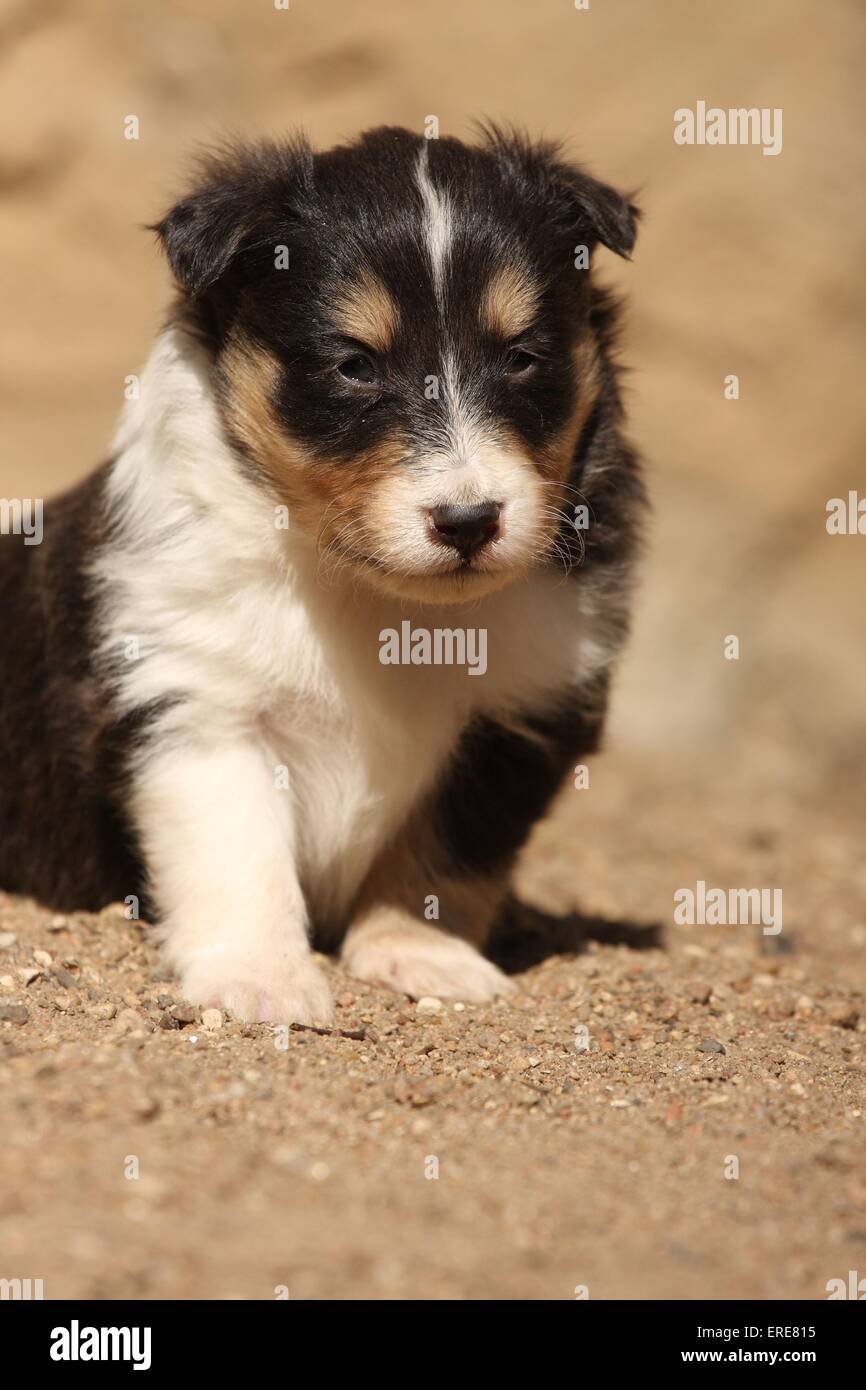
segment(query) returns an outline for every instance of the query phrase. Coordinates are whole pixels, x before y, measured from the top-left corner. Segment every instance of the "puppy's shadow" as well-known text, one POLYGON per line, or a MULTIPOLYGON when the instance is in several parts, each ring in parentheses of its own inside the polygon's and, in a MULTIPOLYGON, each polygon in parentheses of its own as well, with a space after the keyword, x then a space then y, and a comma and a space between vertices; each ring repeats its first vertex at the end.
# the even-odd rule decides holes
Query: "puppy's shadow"
POLYGON ((584 950, 588 941, 596 941, 607 945, 624 944, 638 951, 663 947, 663 930, 659 923, 642 924, 624 920, 613 920, 573 912, 557 917, 510 896, 489 938, 485 954, 507 974, 516 974, 531 968, 553 955, 578 954, 584 950))

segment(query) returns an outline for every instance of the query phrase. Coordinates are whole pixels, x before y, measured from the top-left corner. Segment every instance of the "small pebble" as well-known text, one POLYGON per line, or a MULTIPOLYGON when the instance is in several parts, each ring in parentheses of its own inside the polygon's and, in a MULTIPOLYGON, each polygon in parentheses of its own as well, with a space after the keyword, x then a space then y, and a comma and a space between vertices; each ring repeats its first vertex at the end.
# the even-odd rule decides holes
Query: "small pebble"
POLYGON ((195 1023, 198 1017, 198 1011, 195 1006, 187 1004, 178 1004, 173 1006, 170 1012, 175 1021, 182 1025, 195 1023))
POLYGON ((53 963, 53 958, 47 951, 41 950, 34 950, 33 957, 36 963, 43 967, 50 967, 53 963))
POLYGON ((8 931, 0 932, 0 949, 10 948, 14 945, 17 939, 16 934, 8 931))
POLYGON ((839 1003, 830 1007, 827 1014, 828 1021, 835 1026, 848 1029, 856 1029, 859 1021, 859 1012, 857 1008, 847 1003, 839 1003))
POLYGON ((442 1001, 439 998, 426 996, 417 1001, 416 1010, 416 1014, 434 1014, 442 1011, 443 1007, 442 1001))
POLYGON ((107 1021, 113 1019, 117 1013, 117 1007, 114 1003, 108 1002, 103 1002, 92 1005, 85 1010, 88 1016, 96 1020, 103 1021, 107 1021))
POLYGON ((704 1039, 698 1045, 697 1050, 700 1052, 726 1055, 726 1049, 722 1043, 715 1039, 704 1039))
POLYGON ((15 1004, 0 1003, 0 1022, 9 1022, 17 1024, 26 1024, 29 1018, 29 1012, 25 1005, 15 1004))
POLYGON ((201 1018, 202 1027, 207 1031, 217 1031, 222 1028, 224 1020, 221 1010, 214 1008, 204 1009, 201 1018))

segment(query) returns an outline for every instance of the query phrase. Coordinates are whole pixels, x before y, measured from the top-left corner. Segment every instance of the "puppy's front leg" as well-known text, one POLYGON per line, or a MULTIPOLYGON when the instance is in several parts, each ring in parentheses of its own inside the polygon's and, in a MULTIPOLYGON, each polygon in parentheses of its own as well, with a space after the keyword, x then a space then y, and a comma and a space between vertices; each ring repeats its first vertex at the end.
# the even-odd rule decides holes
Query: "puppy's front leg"
POLYGON ((251 740, 178 747, 152 754, 137 774, 133 796, 133 815, 139 832, 152 892, 161 915, 161 932, 167 961, 178 972, 184 996, 194 1003, 221 1006, 248 1020, 327 1025, 334 1012, 328 986, 309 954, 306 908, 294 864, 294 815, 290 792, 279 789, 264 750, 251 740))

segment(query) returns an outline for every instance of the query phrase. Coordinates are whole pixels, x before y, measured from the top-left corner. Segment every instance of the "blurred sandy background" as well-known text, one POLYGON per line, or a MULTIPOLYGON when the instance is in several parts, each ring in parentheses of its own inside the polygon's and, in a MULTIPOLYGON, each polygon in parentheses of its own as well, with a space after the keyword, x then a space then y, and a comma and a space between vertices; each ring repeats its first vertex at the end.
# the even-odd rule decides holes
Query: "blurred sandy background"
MULTIPOLYGON (((7 1038, 13 1053, 33 1033, 9 1107, 29 1117, 9 1163, 13 1193, 7 1246, 32 1275, 56 1267, 59 1292, 266 1296, 262 1260, 280 1211, 301 1240, 300 1291, 327 1296, 565 1296, 588 1269, 605 1295, 812 1296, 845 1260, 866 1259, 866 1189, 845 1175, 862 1169, 863 1022, 853 1004, 817 998, 824 988, 862 987, 866 880, 863 864, 866 661, 866 537, 827 536, 826 501, 866 485, 863 386, 866 12, 857 0, 595 1, 582 13, 568 0, 293 0, 287 12, 266 1, 4 0, 0 7, 0 259, 4 281, 0 360, 0 496, 50 496, 104 458, 128 374, 142 363, 167 296, 168 275, 143 229, 181 191, 188 152, 222 132, 271 135, 302 124, 318 146, 385 122, 421 129, 428 114, 459 137, 476 115, 517 121, 534 133, 559 137, 603 179, 639 190, 645 215, 633 265, 599 252, 601 275, 626 290, 631 433, 647 457, 655 513, 633 640, 619 680, 608 756, 593 764, 591 800, 567 800, 540 836, 528 876, 546 905, 670 923, 672 889, 688 882, 781 883, 798 952, 768 962, 761 939, 674 944, 671 961, 651 952, 649 1010, 666 1037, 627 1020, 631 965, 613 949, 527 977, 549 1031, 492 1024, 493 1052, 461 1034, 443 1062, 423 1029, 410 1068, 463 1075, 467 1093, 429 1137, 391 1103, 389 1048, 368 1064, 377 1080, 344 1084, 339 1046, 313 1040, 273 1103, 264 1134, 291 1132, 305 1187, 234 1209, 245 1165, 284 1161, 262 1156, 237 1068, 264 1065, 256 1031, 226 1038, 212 1107, 196 1078, 148 1058, 168 1034, 148 1030, 151 955, 137 945, 133 975, 104 974, 121 1010, 138 1002, 148 1043, 102 1055, 94 1085, 121 1107, 85 1124, 69 1093, 109 1022, 92 993, 73 1006, 51 983, 28 986, 29 1025, 7 1038), (552 1064, 552 1090, 531 1113, 494 1086, 472 1110, 470 1076, 481 1053, 513 1079, 556 1034, 566 1055, 585 986, 613 1041, 594 1063, 596 1089, 552 1064), (783 152, 773 159, 756 147, 677 147, 672 113, 701 99, 711 106, 783 108, 783 152), (163 1183, 126 1213, 105 1152, 138 1142, 117 1131, 127 1093, 144 1095, 130 1122, 149 1122, 163 1183), (393 1190, 394 1156, 447 1142, 463 1172, 458 1205, 424 1204, 393 1190), (762 1176, 728 1223, 718 1183, 711 1200, 704 1169, 734 1144, 754 1144, 762 1176), (731 1106, 706 1116, 694 1046, 708 1029, 727 1040, 731 1106), (34 1071, 42 1051, 56 1048, 56 1131, 29 1113, 34 1071), (78 1143, 75 1180, 103 1234, 78 1245, 74 1218, 57 1189, 78 1143), (323 1184, 312 1170, 331 1136, 347 1136, 356 1153, 323 1184), (633 1121, 593 1106, 616 1090, 646 1084, 633 1121), (229 1127, 236 1169, 219 1171, 206 1126, 229 1127), (180 1143, 201 1161, 196 1215, 189 1209, 190 1173, 174 1171, 180 1143), (689 982, 695 969, 718 984, 708 1005, 689 982), (207 1245, 215 1209, 225 1214, 222 1250, 207 1245), (651 1108, 667 1075, 680 1077, 657 1118, 651 1108), (650 1156, 649 1186, 634 1181, 634 1156, 650 1156), (740 637, 740 661, 723 659, 726 635, 740 637), (724 399, 726 374, 740 376, 740 400, 724 399), (128 114, 140 118, 140 140, 123 138, 128 114), (585 1240, 576 1268, 567 1242, 585 1240), (484 1211, 477 1248, 466 1237, 484 1211)), ((90 921, 59 929, 6 903, 21 952, 38 945, 87 969, 101 954, 90 921)))

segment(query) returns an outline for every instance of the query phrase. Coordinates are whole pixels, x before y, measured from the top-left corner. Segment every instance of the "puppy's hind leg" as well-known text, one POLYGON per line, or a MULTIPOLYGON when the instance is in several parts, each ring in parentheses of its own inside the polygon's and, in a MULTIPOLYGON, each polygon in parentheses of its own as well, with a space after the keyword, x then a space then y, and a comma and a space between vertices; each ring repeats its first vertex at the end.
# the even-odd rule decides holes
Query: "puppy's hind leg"
POLYGON ((133 814, 143 847, 152 893, 161 913, 160 929, 168 962, 179 974, 182 991, 191 1002, 224 1007, 245 1020, 328 1025, 334 1014, 329 990, 309 951, 306 907, 293 861, 294 815, 290 791, 280 789, 264 749, 251 740, 238 739, 229 743, 200 742, 153 751, 137 773, 133 793, 133 814))

